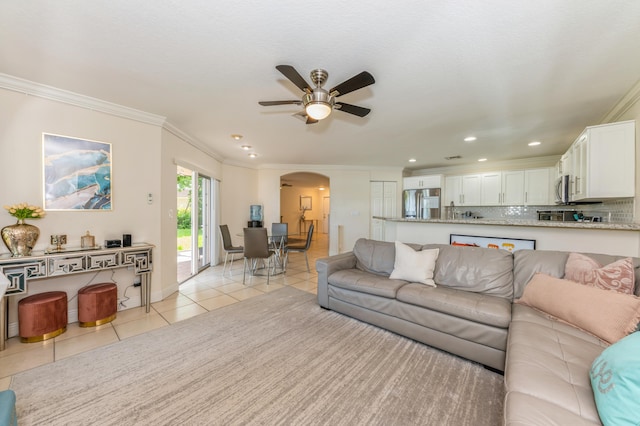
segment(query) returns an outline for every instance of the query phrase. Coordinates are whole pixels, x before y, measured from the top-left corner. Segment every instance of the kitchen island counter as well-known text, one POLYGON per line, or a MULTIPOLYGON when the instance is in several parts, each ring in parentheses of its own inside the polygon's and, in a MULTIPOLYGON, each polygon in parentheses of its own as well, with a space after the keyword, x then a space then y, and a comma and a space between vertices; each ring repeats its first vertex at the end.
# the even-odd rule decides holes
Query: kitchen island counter
POLYGON ((416 219, 373 217, 384 221, 384 240, 423 244, 430 243, 450 244, 452 234, 470 236, 534 240, 536 249, 603 253, 626 256, 640 257, 640 223, 579 222, 567 222, 507 219, 416 219))
POLYGON ((568 222, 556 221, 524 220, 525 219, 487 219, 483 218, 475 219, 421 219, 374 217, 372 218, 393 222, 422 223, 429 223, 479 225, 493 225, 508 226, 531 227, 558 228, 572 228, 602 230, 640 231, 640 223, 579 222, 575 221, 568 222))

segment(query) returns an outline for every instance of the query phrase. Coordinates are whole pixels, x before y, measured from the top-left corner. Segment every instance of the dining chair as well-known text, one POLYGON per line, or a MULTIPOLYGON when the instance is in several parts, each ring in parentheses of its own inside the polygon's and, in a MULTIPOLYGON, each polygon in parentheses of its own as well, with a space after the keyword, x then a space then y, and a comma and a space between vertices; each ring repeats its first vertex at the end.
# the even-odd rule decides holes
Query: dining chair
POLYGON ((307 253, 309 249, 311 244, 312 236, 314 229, 314 225, 310 224, 307 234, 306 241, 303 245, 287 245, 285 248, 285 257, 284 264, 285 270, 288 260, 289 252, 299 252, 304 253, 308 273, 310 271, 307 253))
POLYGON ((269 237, 270 241, 270 246, 275 252, 276 257, 275 258, 276 263, 284 268, 284 258, 285 248, 288 242, 288 223, 272 223, 271 228, 271 233, 269 237))
POLYGON ((219 225, 221 236, 223 243, 223 248, 225 252, 225 259, 223 269, 223 276, 225 271, 228 257, 231 253, 231 259, 229 271, 231 277, 231 271, 235 254, 241 254, 245 251, 243 246, 233 246, 229 230, 228 225, 219 225))
POLYGON ((257 260, 267 260, 267 284, 268 286, 272 267, 272 257, 276 252, 269 247, 268 233, 266 228, 244 228, 244 257, 243 280, 244 285, 248 260, 250 264, 253 276, 255 273, 257 260))
POLYGON ((283 245, 286 245, 288 241, 288 223, 272 223, 271 230, 272 241, 282 242, 283 245))

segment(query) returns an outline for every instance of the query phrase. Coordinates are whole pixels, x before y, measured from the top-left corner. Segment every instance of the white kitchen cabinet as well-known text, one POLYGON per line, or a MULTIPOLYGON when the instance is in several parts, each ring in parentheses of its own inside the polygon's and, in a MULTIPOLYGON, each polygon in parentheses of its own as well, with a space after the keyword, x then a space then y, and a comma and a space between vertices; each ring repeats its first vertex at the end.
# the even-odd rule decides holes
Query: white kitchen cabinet
POLYGON ((500 203, 502 205, 523 205, 525 201, 524 184, 525 177, 525 172, 521 170, 514 171, 506 171, 502 172, 502 193, 500 203))
POLYGON ((456 205, 461 205, 462 193, 462 176, 446 176, 444 180, 444 190, 442 193, 443 202, 443 206, 450 206, 452 202, 456 205))
POLYGON ((556 172, 555 166, 545 168, 491 172, 458 176, 445 176, 445 185, 443 194, 443 202, 445 206, 450 205, 452 200, 456 206, 494 206, 523 205, 546 205, 553 204, 552 194, 552 186, 556 172))
POLYGON ((586 193, 587 156, 588 135, 586 130, 581 135, 570 148, 571 154, 571 171, 572 169, 570 184, 570 196, 572 200, 578 200, 584 198, 586 193))
POLYGON ((482 174, 476 174, 472 175, 462 175, 462 200, 461 205, 466 206, 477 206, 481 205, 482 199, 482 195, 481 191, 482 185, 482 174))
POLYGON ((482 174, 482 199, 481 201, 482 205, 522 205, 524 202, 524 172, 520 170, 514 171, 507 171, 487 173, 482 174))
POLYGON ((481 185, 481 205, 500 205, 502 197, 502 172, 494 172, 490 173, 486 173, 482 174, 481 185))
POLYGON ((403 189, 407 190, 408 189, 439 188, 443 187, 442 186, 443 175, 427 175, 425 176, 419 176, 405 177, 403 180, 403 189))
POLYGON ((554 204, 554 198, 552 188, 557 172, 556 168, 541 168, 537 169, 528 169, 524 171, 524 205, 549 205, 554 204))
POLYGON ((610 198, 623 198, 635 196, 635 120, 588 127, 574 143, 570 149, 572 156, 572 201, 600 200, 610 198))
POLYGON ((374 219, 373 216, 392 218, 397 216, 397 182, 393 181, 373 181, 370 183, 371 189, 371 217, 370 230, 371 238, 375 240, 384 240, 384 229, 385 221, 380 219, 374 219))
POLYGON ((481 203, 481 174, 473 174, 475 175, 447 176, 445 180, 444 196, 443 198, 445 206, 448 206, 453 202, 455 206, 479 206, 481 203))
POLYGON ((572 161, 571 154, 570 150, 561 156, 558 167, 558 172, 557 176, 558 178, 564 175, 570 175, 572 170, 571 163, 572 161))

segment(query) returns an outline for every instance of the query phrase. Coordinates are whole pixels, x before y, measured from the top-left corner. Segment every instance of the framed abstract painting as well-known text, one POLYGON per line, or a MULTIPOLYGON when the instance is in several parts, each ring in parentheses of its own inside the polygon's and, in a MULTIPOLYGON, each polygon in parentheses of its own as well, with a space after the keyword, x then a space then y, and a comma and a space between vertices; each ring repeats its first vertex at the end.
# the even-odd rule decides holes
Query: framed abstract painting
POLYGON ((111 144, 107 143, 52 134, 43 133, 43 202, 45 210, 70 211, 86 210, 97 211, 112 211, 112 151, 111 144))

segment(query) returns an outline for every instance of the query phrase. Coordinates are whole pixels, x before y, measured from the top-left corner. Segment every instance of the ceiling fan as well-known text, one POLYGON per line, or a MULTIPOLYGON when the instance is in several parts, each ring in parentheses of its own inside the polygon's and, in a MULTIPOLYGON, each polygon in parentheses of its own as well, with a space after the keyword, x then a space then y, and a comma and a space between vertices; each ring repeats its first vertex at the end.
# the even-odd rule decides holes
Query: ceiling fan
POLYGON ((269 106, 295 104, 304 106, 304 110, 295 114, 306 120, 306 124, 313 124, 329 116, 333 109, 338 110, 362 117, 366 116, 371 110, 367 108, 336 101, 336 98, 375 83, 373 76, 369 73, 364 71, 328 90, 322 88, 328 77, 328 71, 321 69, 316 69, 310 72, 310 77, 315 87, 311 87, 292 65, 279 65, 275 68, 298 87, 305 92, 301 100, 271 101, 260 101, 259 104, 263 106, 269 106))

